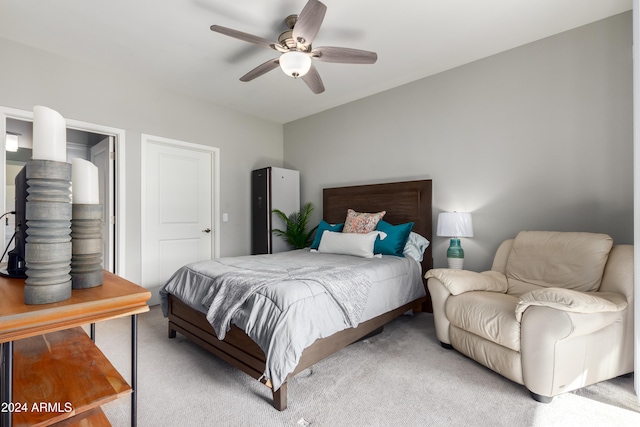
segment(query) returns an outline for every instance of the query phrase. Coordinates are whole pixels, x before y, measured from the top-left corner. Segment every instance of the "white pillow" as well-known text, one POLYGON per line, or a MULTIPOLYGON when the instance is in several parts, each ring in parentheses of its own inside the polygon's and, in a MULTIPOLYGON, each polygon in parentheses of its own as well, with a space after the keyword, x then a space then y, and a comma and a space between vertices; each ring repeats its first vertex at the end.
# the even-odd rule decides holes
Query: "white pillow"
POLYGON ((410 257, 414 259, 418 262, 422 262, 424 253, 430 243, 427 239, 420 235, 414 232, 411 232, 403 250, 403 254, 410 257))
POLYGON ((333 232, 328 230, 323 233, 318 249, 318 252, 358 256, 359 257, 369 258, 374 257, 373 249, 375 241, 380 232, 374 231, 366 234, 356 233, 351 233, 333 232))

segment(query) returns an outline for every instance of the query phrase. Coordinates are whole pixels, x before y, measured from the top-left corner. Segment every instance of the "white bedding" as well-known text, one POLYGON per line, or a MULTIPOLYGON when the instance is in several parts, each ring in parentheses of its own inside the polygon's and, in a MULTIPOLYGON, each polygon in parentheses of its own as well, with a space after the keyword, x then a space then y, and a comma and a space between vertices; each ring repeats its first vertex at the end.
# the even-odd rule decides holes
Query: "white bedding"
MULTIPOLYGON (((370 281, 370 290, 359 322, 363 322, 426 295, 422 280, 420 265, 410 257, 381 256, 383 258, 369 258, 310 252, 307 248, 283 253, 227 258, 193 263, 181 268, 161 289, 160 294, 164 315, 168 315, 168 294, 172 294, 193 308, 210 315, 208 306, 201 304, 211 299, 206 297, 215 275, 236 270, 260 271, 269 270, 274 272, 299 268, 318 267, 335 268, 350 267, 370 281)), ((316 339, 326 337, 352 326, 340 306, 320 282, 312 280, 288 280, 276 283, 267 282, 248 297, 231 316, 231 322, 245 331, 262 349, 266 356, 265 378, 270 379, 276 391, 288 375, 297 365, 304 349, 312 344, 316 339)))

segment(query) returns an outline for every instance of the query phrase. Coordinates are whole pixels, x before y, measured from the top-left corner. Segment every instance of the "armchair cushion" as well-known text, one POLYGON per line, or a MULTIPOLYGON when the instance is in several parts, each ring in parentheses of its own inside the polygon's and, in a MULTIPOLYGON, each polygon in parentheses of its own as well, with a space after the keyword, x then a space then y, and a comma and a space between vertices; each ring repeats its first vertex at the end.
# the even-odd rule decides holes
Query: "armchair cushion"
POLYGON ((561 287, 586 292, 598 290, 601 283, 604 270, 613 242, 609 235, 594 233, 527 231, 522 231, 516 237, 506 265, 506 274, 508 278, 534 285, 545 287, 561 287))
POLYGON ((486 271, 481 273, 465 270, 461 270, 442 268, 440 269, 431 269, 426 273, 425 278, 435 278, 441 281, 442 283, 452 295, 458 295, 465 292, 476 291, 485 291, 505 293, 508 287, 506 277, 501 273, 493 271, 486 271))
POLYGON ((510 349, 514 351, 520 351, 520 324, 513 315, 518 302, 518 298, 504 293, 473 291, 450 297, 445 309, 446 315, 450 322, 451 326, 470 333, 476 336, 510 349))
POLYGON ((522 294, 516 308, 516 317, 519 323, 523 314, 526 309, 531 306, 545 306, 568 312, 581 313, 589 313, 614 312, 624 310, 628 304, 626 299, 623 295, 612 292, 585 293, 569 289, 557 288, 542 288, 522 294))

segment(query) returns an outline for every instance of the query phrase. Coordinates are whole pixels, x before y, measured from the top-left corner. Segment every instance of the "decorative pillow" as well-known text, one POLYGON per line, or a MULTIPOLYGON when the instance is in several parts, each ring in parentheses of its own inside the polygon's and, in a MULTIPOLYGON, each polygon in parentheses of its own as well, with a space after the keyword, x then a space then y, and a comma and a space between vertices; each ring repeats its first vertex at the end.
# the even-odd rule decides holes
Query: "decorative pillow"
POLYGON ((336 224, 332 225, 323 220, 321 220, 317 228, 314 240, 311 246, 311 249, 318 249, 322 236, 325 231, 330 231, 339 232, 343 231, 344 223, 336 224))
POLYGON ((403 251, 408 239, 415 222, 413 222, 397 225, 395 226, 383 220, 380 220, 377 225, 377 230, 386 233, 387 237, 383 240, 379 238, 375 240, 374 249, 374 253, 379 254, 390 255, 404 257, 403 251))
POLYGON ((359 257, 370 258, 374 257, 373 246, 380 232, 373 232, 365 234, 361 233, 354 233, 334 232, 326 230, 323 234, 318 248, 318 252, 338 254, 358 256, 359 257))
POLYGON ((422 262, 424 253, 428 247, 430 243, 427 239, 420 235, 414 232, 410 232, 409 237, 404 248, 403 252, 405 256, 408 256, 414 259, 418 262, 422 262))
POLYGON ((359 213, 349 208, 347 214, 343 231, 345 233, 368 233, 375 230, 378 223, 386 213, 386 211, 382 211, 377 213, 359 213))

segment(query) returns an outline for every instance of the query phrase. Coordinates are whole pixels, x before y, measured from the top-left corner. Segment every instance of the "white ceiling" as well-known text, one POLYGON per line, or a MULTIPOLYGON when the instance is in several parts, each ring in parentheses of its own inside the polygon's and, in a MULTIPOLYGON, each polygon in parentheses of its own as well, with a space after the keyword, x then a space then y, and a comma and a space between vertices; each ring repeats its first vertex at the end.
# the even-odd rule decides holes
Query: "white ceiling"
POLYGON ((307 0, 54 0, 0 0, 0 36, 18 42, 89 64, 109 67, 115 72, 131 76, 192 96, 280 123, 288 122, 459 66, 466 63, 632 9, 632 0, 325 0, 328 10, 314 46, 341 46, 378 52, 378 60, 375 65, 351 65, 314 62, 327 88, 324 93, 315 96, 303 82, 292 79, 277 69, 248 83, 239 82, 239 77, 258 65, 277 56, 277 52, 212 32, 208 27, 217 24, 273 40, 285 29, 284 17, 301 12, 307 0))

